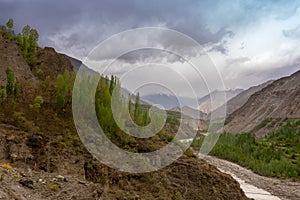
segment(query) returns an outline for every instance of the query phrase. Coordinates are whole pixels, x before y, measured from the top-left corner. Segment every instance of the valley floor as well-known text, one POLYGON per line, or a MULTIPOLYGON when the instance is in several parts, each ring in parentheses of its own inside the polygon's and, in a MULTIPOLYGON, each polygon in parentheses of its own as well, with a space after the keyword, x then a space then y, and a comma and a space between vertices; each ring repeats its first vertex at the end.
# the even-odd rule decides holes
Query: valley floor
MULTIPOLYGON (((220 170, 235 176, 234 178, 243 182, 245 182, 245 187, 250 190, 249 195, 255 196, 259 197, 256 199, 278 199, 277 197, 283 200, 293 200, 300 199, 300 183, 276 178, 271 178, 258 175, 249 170, 234 163, 224 160, 211 156, 205 156, 205 160, 209 163, 219 168, 220 170), (251 185, 255 186, 253 191, 251 191, 251 185), (271 193, 272 194, 268 194, 268 192, 271 193), (259 188, 264 190, 257 189, 259 188)), ((251 197, 256 198, 257 197, 251 197)))

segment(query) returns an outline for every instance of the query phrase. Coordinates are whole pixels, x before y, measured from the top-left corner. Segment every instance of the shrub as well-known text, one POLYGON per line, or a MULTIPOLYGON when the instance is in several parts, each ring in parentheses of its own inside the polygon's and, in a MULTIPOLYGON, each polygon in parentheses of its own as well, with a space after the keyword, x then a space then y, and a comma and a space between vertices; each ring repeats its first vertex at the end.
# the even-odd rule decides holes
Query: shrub
POLYGON ((45 79, 44 78, 44 73, 41 69, 37 69, 36 73, 38 78, 41 80, 45 79))
POLYGON ((27 131, 31 128, 32 124, 31 121, 30 121, 25 117, 23 112, 14 112, 13 115, 13 119, 18 126, 22 128, 26 131, 27 131))
POLYGON ((185 151, 185 155, 189 157, 196 157, 192 149, 190 148, 189 148, 185 151))
POLYGON ((176 193, 172 195, 171 199, 174 200, 183 200, 183 199, 182 195, 180 191, 177 191, 176 193))
POLYGON ((55 183, 51 183, 53 184, 50 184, 50 189, 55 190, 57 190, 61 187, 57 184, 55 183))

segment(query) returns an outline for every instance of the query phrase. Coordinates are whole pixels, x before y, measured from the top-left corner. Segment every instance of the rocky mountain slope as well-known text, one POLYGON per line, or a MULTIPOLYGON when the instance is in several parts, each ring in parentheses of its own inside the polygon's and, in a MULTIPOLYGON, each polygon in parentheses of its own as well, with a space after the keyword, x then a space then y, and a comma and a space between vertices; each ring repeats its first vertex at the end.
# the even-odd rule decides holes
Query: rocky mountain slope
POLYGON ((290 76, 282 78, 271 83, 258 92, 254 93, 242 107, 238 109, 230 115, 227 120, 227 124, 224 128, 225 132, 238 133, 253 131, 256 135, 261 136, 285 122, 288 119, 300 119, 300 70, 290 76))
MULTIPOLYGON (((223 111, 224 110, 224 106, 226 105, 226 115, 228 116, 234 112, 236 110, 243 106, 251 96, 252 95, 257 92, 264 88, 273 82, 272 80, 259 85, 251 87, 250 88, 243 91, 228 101, 226 104, 224 104, 213 111, 211 111, 217 114, 223 111)), ((210 113, 207 117, 208 120, 210 117, 210 113)))
MULTIPOLYGON (((128 174, 111 169, 94 159, 84 147, 76 132, 72 117, 70 94, 65 95, 66 100, 64 109, 58 110, 56 106, 56 79, 58 75, 66 72, 74 73, 74 65, 63 55, 58 53, 52 48, 37 48, 35 55, 37 61, 34 66, 29 66, 24 60, 18 46, 13 40, 7 40, 0 36, 0 63, 1 81, 0 85, 5 86, 6 82, 5 70, 9 67, 15 75, 15 79, 20 80, 20 93, 12 102, 12 98, 6 100, 0 106, 0 199, 7 199, 145 199, 246 199, 237 182, 231 177, 222 173, 214 167, 188 153, 169 166, 156 172, 141 174, 128 174), (41 96, 44 102, 37 103, 41 96)), ((145 142, 137 145, 148 145, 145 142)))
POLYGON ((223 94, 224 92, 226 96, 226 100, 228 101, 243 91, 242 89, 237 89, 235 90, 228 90, 223 92, 221 91, 214 91, 207 95, 199 99, 199 104, 198 108, 201 112, 205 113, 209 113, 214 110, 223 105, 224 103, 223 98, 223 94), (212 97, 214 101, 214 105, 212 107, 212 97))
POLYGON ((0 72, 0 84, 2 85, 6 83, 6 75, 5 71, 7 67, 10 67, 14 72, 15 70, 15 74, 20 80, 18 81, 22 81, 26 80, 29 82, 34 82, 37 80, 36 79, 26 62, 21 53, 17 44, 8 41, 3 38, 1 34, 0 35, 0 67, 1 65, 0 72))

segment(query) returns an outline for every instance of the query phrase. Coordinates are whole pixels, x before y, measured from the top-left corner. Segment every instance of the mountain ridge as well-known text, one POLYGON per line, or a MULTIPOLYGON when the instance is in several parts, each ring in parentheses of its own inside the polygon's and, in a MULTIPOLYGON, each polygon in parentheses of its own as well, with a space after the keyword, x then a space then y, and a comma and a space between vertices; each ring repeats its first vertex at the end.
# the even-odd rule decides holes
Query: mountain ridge
POLYGON ((265 135, 272 127, 266 125, 260 128, 258 127, 265 119, 275 120, 269 123, 277 123, 274 121, 276 120, 280 123, 284 122, 286 118, 295 119, 300 119, 300 70, 291 75, 279 79, 274 81, 259 91, 250 96, 247 102, 241 107, 228 116, 227 123, 223 129, 227 132, 235 133, 249 132, 253 131, 256 135, 261 136, 265 135))

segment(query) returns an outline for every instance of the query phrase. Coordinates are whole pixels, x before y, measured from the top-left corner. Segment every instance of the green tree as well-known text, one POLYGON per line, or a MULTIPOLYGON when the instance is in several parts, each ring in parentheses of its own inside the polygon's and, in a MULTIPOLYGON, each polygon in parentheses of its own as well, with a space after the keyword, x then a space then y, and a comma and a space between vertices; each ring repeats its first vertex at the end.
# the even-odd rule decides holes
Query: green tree
POLYGON ((111 75, 110 83, 109 90, 110 94, 112 95, 112 94, 114 87, 115 83, 115 79, 113 75, 111 75))
POLYGON ((138 92, 136 97, 135 104, 134 117, 135 118, 133 119, 137 121, 139 117, 140 111, 140 96, 138 92))
POLYGON ((36 61, 36 60, 35 56, 34 56, 37 45, 37 43, 39 36, 38 32, 36 29, 32 29, 29 25, 27 25, 22 29, 22 33, 17 35, 16 38, 15 36, 17 42, 19 45, 22 52, 23 56, 28 64, 31 66, 35 65, 36 61))
POLYGON ((13 37, 13 31, 14 23, 13 19, 9 19, 6 24, 7 28, 7 39, 11 40, 13 37))
POLYGON ((148 109, 146 109, 144 113, 143 120, 143 125, 147 125, 149 122, 149 115, 148 117, 149 113, 148 115, 148 109))
POLYGON ((131 106, 132 107, 131 103, 132 104, 131 100, 131 96, 132 95, 128 94, 128 110, 130 115, 131 113, 131 108, 132 110, 131 106))
POLYGON ((35 112, 35 118, 37 119, 39 112, 41 107, 44 102, 43 97, 41 96, 37 96, 34 100, 33 104, 30 104, 30 108, 35 112))
POLYGON ((29 37, 30 32, 31 28, 29 25, 25 25, 27 26, 23 27, 22 31, 22 35, 23 37, 28 39, 29 37))
POLYGON ((14 91, 14 95, 15 99, 19 96, 20 86, 20 85, 19 81, 17 81, 15 82, 14 91))
POLYGON ((6 72, 7 80, 6 89, 6 93, 9 97, 10 96, 13 94, 14 90, 14 74, 9 67, 8 69, 7 67, 6 72))
POLYGON ((14 26, 14 22, 13 19, 9 19, 6 24, 7 28, 10 30, 12 30, 14 26))
POLYGON ((69 72, 66 69, 63 75, 59 75, 57 76, 56 85, 56 105, 58 110, 59 110, 65 107, 66 104, 70 98, 70 94, 69 94, 71 86, 70 88, 70 85, 73 84, 69 82, 71 81, 69 72))

